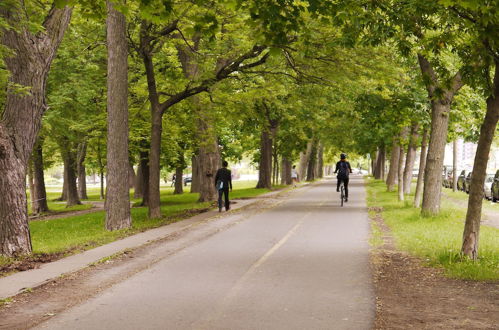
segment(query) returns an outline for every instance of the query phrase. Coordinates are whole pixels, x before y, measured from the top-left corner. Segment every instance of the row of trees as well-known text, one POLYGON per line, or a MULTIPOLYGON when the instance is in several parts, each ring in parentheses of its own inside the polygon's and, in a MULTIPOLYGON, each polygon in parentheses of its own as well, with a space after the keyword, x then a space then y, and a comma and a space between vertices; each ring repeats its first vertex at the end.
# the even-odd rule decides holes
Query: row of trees
MULTIPOLYGON (((162 170, 174 171, 179 179, 188 165, 192 167, 193 180, 191 190, 199 193, 200 201, 214 201, 216 194, 212 180, 222 158, 236 160, 250 153, 259 168, 258 187, 270 187, 279 181, 289 185, 292 162, 298 162, 302 178, 322 177, 324 165, 341 149, 371 155, 375 177, 384 178, 385 158, 391 158, 386 184, 391 191, 398 177, 400 200, 408 193, 417 146, 423 146, 415 207, 421 203, 423 216, 439 213, 443 154, 451 120, 451 137, 468 131, 469 118, 484 120, 481 131, 474 135, 479 141, 462 250, 471 257, 477 257, 481 196, 488 154, 497 123, 498 69, 496 0, 478 4, 474 0, 422 3, 418 1, 260 1, 130 1, 126 2, 44 1, 31 2, 8 0, 0 5, 1 54, 5 65, 0 71, 2 118, 0 122, 0 254, 9 256, 31 252, 25 192, 26 174, 33 185, 31 196, 35 213, 46 211, 42 170, 60 158, 64 164, 64 198, 70 206, 85 197, 85 175, 88 170, 107 177, 106 210, 106 227, 111 230, 131 226, 128 189, 133 186, 152 218, 161 216, 159 184, 162 170), (486 99, 485 121, 479 103, 486 99)), ((175 193, 182 193, 182 181, 177 179, 175 193)))

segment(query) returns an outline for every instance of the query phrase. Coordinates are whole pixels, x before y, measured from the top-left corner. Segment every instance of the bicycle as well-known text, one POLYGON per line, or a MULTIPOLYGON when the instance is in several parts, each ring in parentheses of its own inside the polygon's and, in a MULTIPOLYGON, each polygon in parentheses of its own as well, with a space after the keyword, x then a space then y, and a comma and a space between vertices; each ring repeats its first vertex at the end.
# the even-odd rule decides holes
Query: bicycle
POLYGON ((346 199, 345 189, 344 185, 344 181, 342 180, 341 179, 340 186, 340 196, 341 206, 342 208, 346 199))

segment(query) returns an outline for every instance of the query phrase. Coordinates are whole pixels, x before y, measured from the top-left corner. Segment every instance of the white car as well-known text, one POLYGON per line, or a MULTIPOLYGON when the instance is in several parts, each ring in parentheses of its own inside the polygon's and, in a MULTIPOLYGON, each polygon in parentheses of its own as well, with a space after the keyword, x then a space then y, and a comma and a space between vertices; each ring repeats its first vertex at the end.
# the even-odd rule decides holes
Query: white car
POLYGON ((494 181, 494 174, 487 174, 485 179, 484 186, 484 198, 487 199, 492 199, 492 193, 491 188, 492 184, 494 181))

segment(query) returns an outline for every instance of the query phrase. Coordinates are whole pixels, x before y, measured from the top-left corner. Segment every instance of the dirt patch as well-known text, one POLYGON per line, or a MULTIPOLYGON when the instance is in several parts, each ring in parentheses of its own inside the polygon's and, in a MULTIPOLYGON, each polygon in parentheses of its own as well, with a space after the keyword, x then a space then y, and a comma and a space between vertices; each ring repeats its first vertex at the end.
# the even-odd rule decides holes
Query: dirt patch
POLYGON ((371 220, 375 222, 383 233, 383 245, 372 250, 371 256, 376 294, 377 310, 375 324, 375 329, 499 329, 499 283, 468 281, 448 278, 444 276, 442 270, 424 266, 421 260, 395 250, 392 237, 388 228, 381 217, 380 209, 371 209, 376 212, 371 220))

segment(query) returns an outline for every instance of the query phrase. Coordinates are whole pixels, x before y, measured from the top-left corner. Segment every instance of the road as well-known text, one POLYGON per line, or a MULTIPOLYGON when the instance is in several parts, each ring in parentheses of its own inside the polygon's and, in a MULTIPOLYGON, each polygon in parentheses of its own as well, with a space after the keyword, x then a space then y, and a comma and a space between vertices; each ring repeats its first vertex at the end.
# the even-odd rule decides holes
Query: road
POLYGON ((339 207, 339 196, 334 190, 334 182, 330 180, 295 190, 290 196, 273 207, 255 213, 157 262, 149 268, 126 279, 85 302, 39 325, 40 329, 370 329, 374 318, 375 302, 369 264, 369 228, 362 177, 352 177, 350 187, 350 201, 343 207, 339 207))

